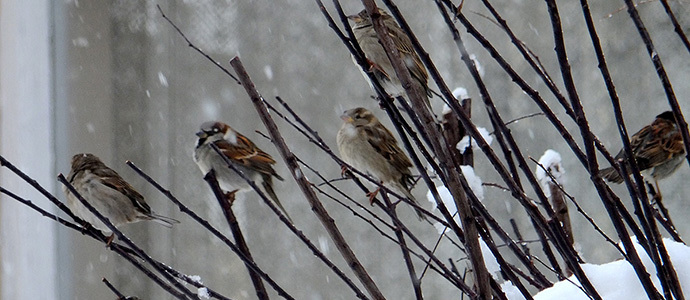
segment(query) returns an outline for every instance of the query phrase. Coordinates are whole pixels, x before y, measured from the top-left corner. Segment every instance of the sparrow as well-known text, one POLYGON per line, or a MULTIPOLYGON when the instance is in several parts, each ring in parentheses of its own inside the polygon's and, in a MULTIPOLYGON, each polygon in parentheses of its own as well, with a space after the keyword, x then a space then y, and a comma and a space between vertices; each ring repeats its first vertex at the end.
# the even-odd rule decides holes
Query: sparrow
POLYGON ((276 162, 270 155, 260 149, 250 140, 223 122, 211 121, 202 124, 199 132, 196 133, 198 140, 193 156, 194 160, 203 174, 205 175, 213 169, 222 190, 232 193, 253 190, 248 182, 228 166, 224 159, 210 145, 215 144, 226 158, 239 170, 252 180, 261 184, 267 194, 291 222, 293 222, 280 202, 273 188, 272 177, 282 181, 282 177, 277 174, 273 167, 276 162))
MULTIPOLYGON (((405 90, 396 74, 391 62, 377 35, 372 24, 372 20, 365 10, 355 15, 348 16, 355 24, 352 29, 356 39, 365 55, 369 65, 369 70, 381 84, 385 90, 395 97, 400 96, 405 94, 405 90)), ((394 43, 413 80, 413 83, 417 83, 427 94, 426 102, 430 109, 430 105, 428 97, 432 96, 431 91, 428 87, 428 74, 415 50, 409 37, 386 11, 379 9, 380 14, 387 31, 394 43)), ((370 77, 359 68, 366 80, 370 77)), ((355 65, 359 66, 354 56, 351 57, 355 65)), ((373 84, 369 82, 369 83, 373 90, 373 84)))
MULTIPOLYGON (((138 192, 115 171, 105 165, 97 156, 87 153, 73 155, 71 162, 71 169, 67 178, 69 182, 84 199, 111 222, 114 226, 118 227, 123 224, 132 223, 144 220, 151 220, 167 227, 172 227, 173 223, 179 223, 179 221, 166 217, 154 214, 142 195, 138 192)), ((78 217, 88 222, 95 228, 110 234, 110 229, 84 206, 75 195, 70 192, 64 185, 63 190, 67 199, 67 207, 78 217)), ((109 240, 112 241, 112 234, 109 240)))
MULTIPOLYGON (((667 177, 679 168, 684 158, 685 152, 683 141, 672 111, 667 111, 658 115, 652 123, 644 127, 630 138, 630 142, 633 154, 641 172, 646 175, 650 175, 656 181, 667 177)), ((619 183, 623 182, 623 177, 614 167, 610 167, 600 170, 602 177, 611 182, 615 183, 619 183)), ((621 149, 615 157, 616 160, 624 159, 625 155, 624 149, 621 149)))
MULTIPOLYGON (((414 202, 418 203, 410 191, 413 180, 410 169, 412 164, 407 156, 399 146, 393 134, 385 127, 378 120, 371 112, 364 108, 358 107, 344 112, 340 117, 344 122, 337 134, 337 144, 343 160, 356 169, 367 173, 374 177, 382 183, 388 184, 414 202)), ((380 188, 369 194, 370 205, 380 188)), ((421 220, 426 218, 420 210, 415 210, 421 220)))

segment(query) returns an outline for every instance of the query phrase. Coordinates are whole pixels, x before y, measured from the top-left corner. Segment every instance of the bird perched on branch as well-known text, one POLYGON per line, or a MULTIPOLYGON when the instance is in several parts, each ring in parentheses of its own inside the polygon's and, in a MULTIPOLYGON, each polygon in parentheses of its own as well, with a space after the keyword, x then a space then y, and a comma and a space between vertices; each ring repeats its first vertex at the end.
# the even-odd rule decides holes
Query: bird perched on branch
MULTIPOLYGON (((410 169, 412 165, 408 157, 398 145, 397 141, 390 131, 380 123, 378 119, 369 111, 360 107, 345 111, 340 117, 344 122, 337 135, 337 143, 342 159, 356 169, 368 173, 383 183, 388 184, 414 202, 418 203, 410 191, 413 180, 410 169)), ((371 203, 378 192, 380 188, 368 195, 371 203)), ((420 210, 415 210, 421 220, 426 218, 420 210)))
MULTIPOLYGON (((170 228, 173 223, 179 223, 179 221, 166 217, 154 214, 142 195, 138 192, 115 171, 108 167, 95 155, 85 153, 74 155, 71 161, 71 169, 67 178, 69 182, 84 199, 116 227, 124 224, 137 222, 143 220, 151 220, 170 228)), ((69 191, 66 186, 62 186, 67 199, 67 207, 78 217, 90 223, 93 227, 106 232, 112 232, 109 228, 83 205, 76 196, 69 191)), ((110 239, 112 242, 113 235, 110 239)))
MULTIPOLYGON (((640 170, 643 174, 651 176, 655 182, 659 180, 667 177, 677 170, 682 163, 685 153, 683 141, 676 121, 671 111, 667 111, 658 115, 652 123, 644 127, 630 138, 630 143, 634 157, 640 170)), ((610 167, 600 170, 602 177, 611 182, 618 183, 623 182, 623 177, 614 167, 610 167)), ((615 160, 624 159, 625 155, 624 148, 615 156, 615 160)))
POLYGON ((260 184, 268 195, 291 222, 290 217, 280 202, 273 188, 272 178, 274 177, 282 181, 282 177, 277 174, 273 168, 275 161, 270 155, 260 149, 249 139, 222 122, 210 121, 202 124, 199 132, 197 132, 198 140, 193 157, 204 176, 213 169, 221 188, 227 192, 234 193, 238 191, 247 191, 252 189, 248 182, 228 166, 225 160, 210 145, 215 144, 226 159, 236 168, 253 181, 260 184))
MULTIPOLYGON (((355 23, 353 30, 355 37, 366 57, 369 66, 367 72, 371 72, 380 83, 386 91, 394 97, 405 95, 405 91, 393 67, 391 62, 374 29, 372 20, 365 10, 363 10, 356 15, 347 16, 355 23)), ((425 100, 430 109, 430 104, 428 98, 432 96, 431 91, 428 87, 428 74, 420 58, 415 51, 409 37, 389 14, 382 9, 378 9, 383 23, 411 76, 413 84, 418 84, 420 89, 426 93, 426 98, 425 100)), ((369 77, 363 70, 362 74, 373 89, 373 84, 368 81, 369 77)), ((359 66, 354 56, 352 58, 355 65, 359 66)))

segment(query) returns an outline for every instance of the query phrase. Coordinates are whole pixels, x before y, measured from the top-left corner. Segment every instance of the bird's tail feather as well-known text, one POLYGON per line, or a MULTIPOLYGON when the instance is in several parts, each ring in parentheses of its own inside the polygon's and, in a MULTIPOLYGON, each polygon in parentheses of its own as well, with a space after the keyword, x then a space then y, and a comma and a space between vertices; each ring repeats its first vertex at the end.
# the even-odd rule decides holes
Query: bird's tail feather
POLYGON ((612 167, 611 167, 603 169, 599 171, 602 177, 610 182, 617 183, 621 183, 623 182, 623 178, 619 172, 614 168, 612 167))
MULTIPOLYGON (((405 185, 399 182, 395 182, 395 188, 401 192, 408 198, 418 205, 419 205, 419 203, 416 199, 411 193, 409 189, 405 187, 405 185)), ((415 210, 420 221, 427 220, 427 219, 425 215, 421 210, 416 207, 413 207, 415 210)))
POLYGON ((153 221, 157 223, 166 227, 171 228, 174 224, 181 223, 178 220, 164 216, 155 214, 150 214, 146 217, 148 217, 153 221))
POLYGON ((266 192, 276 205, 282 212, 288 220, 292 223, 294 223, 285 209, 282 205, 277 196, 272 186, 272 181, 271 177, 267 177, 269 178, 264 178, 262 185, 264 189, 266 192))

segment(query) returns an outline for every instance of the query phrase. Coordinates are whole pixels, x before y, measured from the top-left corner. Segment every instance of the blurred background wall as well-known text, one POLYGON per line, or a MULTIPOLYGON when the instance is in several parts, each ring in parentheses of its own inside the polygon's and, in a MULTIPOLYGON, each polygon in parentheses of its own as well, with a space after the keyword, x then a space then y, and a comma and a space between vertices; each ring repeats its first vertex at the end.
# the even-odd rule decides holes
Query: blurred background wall
MULTIPOLYGON (((172 229, 145 223, 124 226, 125 232, 157 258, 186 273, 200 275, 206 284, 234 299, 255 298, 243 263, 217 240, 171 206, 169 202, 123 163, 130 159, 223 232, 229 231, 191 156, 198 127, 204 121, 222 119, 277 158, 278 154, 268 140, 253 131, 265 131, 243 89, 195 51, 163 20, 155 5, 159 5, 193 42, 222 65, 238 54, 264 98, 282 97, 335 148, 335 135, 340 125, 339 114, 346 109, 362 105, 385 118, 345 47, 331 30, 314 2, 293 0, 279 1, 78 1, 0 0, 0 153, 64 200, 54 175, 69 172, 69 159, 75 153, 90 152, 99 156, 145 195, 154 211, 182 221, 172 229)), ((146 299, 167 299, 161 289, 101 245, 42 217, 3 195, 0 199, 1 299, 94 299, 115 298, 99 280, 105 276, 125 292, 146 299)), ((240 197, 234 205, 256 260, 272 277, 298 299, 352 299, 352 293, 298 241, 252 193, 240 197)), ((639 36, 620 1, 591 1, 591 7, 631 133, 652 121, 657 114, 668 109, 666 98, 639 36)), ((569 58, 590 125, 614 154, 621 145, 578 2, 559 1, 569 58)), ((478 126, 490 127, 476 88, 433 1, 397 1, 403 13, 451 88, 463 86, 475 100, 472 115, 478 126)), ((374 279, 390 299, 403 299, 411 293, 406 272, 400 268, 399 246, 382 239, 338 204, 324 201, 374 279)), ((544 117, 522 120, 511 127, 526 155, 538 158, 549 147, 561 153, 567 176, 565 187, 610 234, 614 233, 584 169, 544 117)), ((558 85, 562 87, 546 5, 540 1, 506 0, 492 2, 518 35, 539 58, 558 85)), ((638 6, 669 74, 682 108, 687 105, 689 59, 660 4, 647 2, 638 6)), ((481 65, 485 81, 505 121, 540 111, 468 34, 462 34, 468 48, 481 65)), ((480 3, 466 2, 463 9, 478 29, 496 46, 518 72, 542 94, 564 121, 567 117, 543 83, 524 62, 501 29, 484 16, 489 14, 480 3)), ((284 204, 297 225, 339 265, 346 267, 312 212, 291 180, 276 183, 284 204)), ((599 263, 619 258, 615 250, 600 246, 603 241, 581 216, 571 213, 576 240, 588 262, 599 263)), ((660 184, 682 236, 687 233, 688 205, 683 206, 688 168, 684 165, 677 174, 660 184)), ((298 156, 306 158, 330 179, 340 177, 340 167, 328 160, 302 136, 279 121, 289 145, 298 156)), ((506 227, 511 217, 526 229, 531 223, 506 191, 487 187, 485 203, 506 227)), ((49 203, 3 169, 0 184, 50 209, 49 203)), ((424 284, 428 299, 446 299, 456 296, 454 289, 431 273, 424 284)), ((476 173, 486 182, 501 182, 482 154, 476 156, 476 173)), ((409 225, 429 244, 439 236, 432 227, 413 222, 409 225)), ((673 0, 672 7, 687 31, 688 4, 673 0)), ((362 10, 360 1, 341 1, 348 14, 362 10)), ((457 248, 441 246, 441 256, 458 258, 457 248)), ((289 171, 279 161, 276 171, 288 179, 289 171)), ((426 189, 420 186, 413 193, 423 200, 426 189)), ((440 113, 442 102, 434 98, 433 107, 440 113)), ((566 121, 566 127, 577 133, 575 123, 566 121)), ((344 181, 338 185, 347 190, 354 186, 344 181)), ((615 186, 615 191, 626 194, 624 186, 615 186)), ((404 216, 413 219, 413 212, 402 210, 404 216)))

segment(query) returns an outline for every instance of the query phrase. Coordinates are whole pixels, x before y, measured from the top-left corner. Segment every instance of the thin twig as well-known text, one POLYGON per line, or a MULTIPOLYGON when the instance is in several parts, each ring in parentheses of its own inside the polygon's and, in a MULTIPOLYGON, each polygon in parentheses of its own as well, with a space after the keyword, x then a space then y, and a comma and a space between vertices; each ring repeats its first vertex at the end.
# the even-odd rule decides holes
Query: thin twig
POLYGON ((198 47, 190 41, 187 37, 181 30, 163 11, 160 5, 156 5, 157 8, 161 14, 161 15, 176 31, 180 36, 182 36, 185 41, 188 45, 190 47, 196 51, 207 59, 220 69, 227 75, 233 79, 237 84, 240 84, 239 80, 227 69, 225 68, 218 62, 212 58, 198 47))
POLYGON ((123 294, 112 285, 106 278, 102 278, 102 282, 118 297, 118 300, 125 300, 126 298, 123 294))

